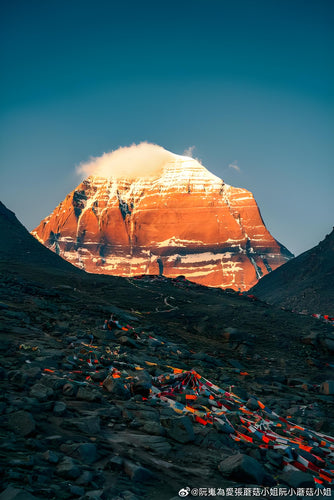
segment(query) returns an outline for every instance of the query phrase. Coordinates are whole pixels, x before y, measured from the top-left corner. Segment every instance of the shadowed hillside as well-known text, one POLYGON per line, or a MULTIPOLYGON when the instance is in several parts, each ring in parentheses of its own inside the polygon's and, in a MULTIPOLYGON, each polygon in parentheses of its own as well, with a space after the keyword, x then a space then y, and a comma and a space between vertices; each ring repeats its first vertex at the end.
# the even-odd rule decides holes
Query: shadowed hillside
POLYGON ((29 266, 35 267, 41 270, 46 270, 58 273, 69 273, 77 276, 83 273, 81 271, 70 264, 66 261, 47 249, 36 240, 18 220, 13 212, 7 209, 4 204, 0 201, 0 259, 1 267, 6 267, 6 263, 23 265, 28 270, 29 266))
POLYGON ((257 297, 270 303, 301 312, 327 314, 334 316, 334 229, 327 237, 316 246, 290 261, 261 279, 249 292, 254 293, 257 297))

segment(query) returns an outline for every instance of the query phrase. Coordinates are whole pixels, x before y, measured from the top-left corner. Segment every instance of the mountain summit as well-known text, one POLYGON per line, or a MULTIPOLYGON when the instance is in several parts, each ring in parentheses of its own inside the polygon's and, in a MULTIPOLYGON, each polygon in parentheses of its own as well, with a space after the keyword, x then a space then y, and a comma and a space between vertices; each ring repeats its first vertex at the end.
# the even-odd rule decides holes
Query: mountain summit
MULTIPOLYGON (((195 282, 211 286, 247 290, 262 276, 281 265, 291 258, 292 254, 272 237, 265 226, 252 193, 245 189, 232 187, 210 172, 194 158, 173 154, 156 145, 159 150, 158 166, 138 176, 138 169, 132 169, 125 165, 124 174, 119 170, 122 162, 118 161, 117 173, 101 168, 101 160, 96 171, 89 166, 81 170, 92 174, 67 196, 49 216, 44 219, 32 233, 42 243, 73 264, 90 272, 126 276, 145 274, 163 274, 169 277, 183 275, 195 282)), ((134 157, 139 144, 131 153, 134 157)))

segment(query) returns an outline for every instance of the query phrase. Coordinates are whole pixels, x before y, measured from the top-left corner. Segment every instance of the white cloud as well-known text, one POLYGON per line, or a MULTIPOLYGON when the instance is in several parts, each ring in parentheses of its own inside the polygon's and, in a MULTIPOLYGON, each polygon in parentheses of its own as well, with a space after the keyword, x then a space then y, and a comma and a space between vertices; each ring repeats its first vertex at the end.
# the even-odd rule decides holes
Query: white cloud
POLYGON ((193 154, 195 149, 197 148, 193 145, 194 146, 189 146, 188 148, 184 150, 183 155, 184 156, 185 156, 189 157, 194 158, 193 154))
POLYGON ((112 152, 106 153, 99 157, 93 157, 87 162, 81 163, 76 169, 78 174, 87 176, 114 177, 151 177, 159 174, 166 163, 175 157, 172 153, 157 145, 145 142, 138 144, 134 144, 128 147, 122 147, 112 152))
POLYGON ((236 159, 235 161, 234 161, 228 165, 228 167, 238 172, 242 171, 241 170, 237 163, 238 163, 236 159))

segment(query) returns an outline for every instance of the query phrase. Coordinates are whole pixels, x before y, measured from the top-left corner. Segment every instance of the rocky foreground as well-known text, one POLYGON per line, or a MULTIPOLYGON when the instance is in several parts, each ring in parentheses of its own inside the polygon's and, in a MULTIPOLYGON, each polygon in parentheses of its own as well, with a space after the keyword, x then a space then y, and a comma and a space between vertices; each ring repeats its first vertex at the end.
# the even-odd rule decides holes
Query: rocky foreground
POLYGON ((334 405, 334 337, 331 325, 270 306, 253 298, 196 285, 185 280, 150 277, 131 279, 80 275, 70 278, 18 265, 11 268, 1 266, 0 324, 1 328, 1 443, 0 447, 2 492, 0 499, 66 498, 127 500, 231 495, 245 497, 275 498, 279 496, 329 496, 333 485, 334 405), (102 325, 112 312, 116 314, 123 329, 103 330, 102 325))

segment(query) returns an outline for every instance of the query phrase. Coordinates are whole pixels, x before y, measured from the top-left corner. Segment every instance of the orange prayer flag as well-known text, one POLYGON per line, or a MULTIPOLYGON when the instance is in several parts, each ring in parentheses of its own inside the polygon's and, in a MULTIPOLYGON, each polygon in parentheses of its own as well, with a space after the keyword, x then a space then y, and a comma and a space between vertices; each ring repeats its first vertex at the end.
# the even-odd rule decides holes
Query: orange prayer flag
POLYGON ((200 417, 199 418, 196 414, 195 419, 197 422, 202 424, 203 425, 207 425, 208 422, 200 417))

